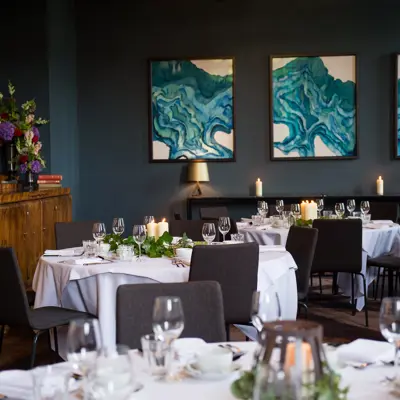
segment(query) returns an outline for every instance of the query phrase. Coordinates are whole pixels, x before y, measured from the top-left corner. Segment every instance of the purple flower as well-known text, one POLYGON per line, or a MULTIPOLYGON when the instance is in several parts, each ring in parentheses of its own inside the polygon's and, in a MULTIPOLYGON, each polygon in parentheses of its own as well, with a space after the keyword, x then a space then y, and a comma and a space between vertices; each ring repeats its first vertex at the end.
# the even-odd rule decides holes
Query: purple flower
POLYGON ((40 137, 39 129, 36 127, 32 127, 32 131, 35 137, 36 135, 39 139, 40 137))
POLYGON ((41 163, 37 160, 35 160, 31 162, 31 170, 32 172, 37 174, 38 173, 41 171, 41 163))
POLYGON ((25 163, 21 164, 20 164, 19 168, 20 172, 21 173, 23 174, 27 172, 27 164, 25 163))
POLYGON ((14 135, 15 127, 12 123, 8 122, 3 122, 1 123, 0 124, 0 138, 4 140, 5 141, 10 141, 12 140, 14 135))

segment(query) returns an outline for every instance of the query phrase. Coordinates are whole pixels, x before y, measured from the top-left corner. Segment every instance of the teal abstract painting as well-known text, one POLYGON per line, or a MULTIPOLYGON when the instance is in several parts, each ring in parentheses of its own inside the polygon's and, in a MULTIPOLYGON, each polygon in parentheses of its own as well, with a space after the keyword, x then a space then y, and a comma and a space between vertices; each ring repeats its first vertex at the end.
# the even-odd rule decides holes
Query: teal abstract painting
POLYGON ((150 114, 150 162, 158 162, 198 160, 215 161, 234 161, 235 157, 234 116, 234 59, 223 59, 160 60, 150 60, 150 87, 151 91, 150 114))
POLYGON ((329 56, 291 57, 273 56, 271 62, 271 158, 275 160, 280 159, 343 159, 356 158, 358 151, 356 85, 356 56, 329 56))

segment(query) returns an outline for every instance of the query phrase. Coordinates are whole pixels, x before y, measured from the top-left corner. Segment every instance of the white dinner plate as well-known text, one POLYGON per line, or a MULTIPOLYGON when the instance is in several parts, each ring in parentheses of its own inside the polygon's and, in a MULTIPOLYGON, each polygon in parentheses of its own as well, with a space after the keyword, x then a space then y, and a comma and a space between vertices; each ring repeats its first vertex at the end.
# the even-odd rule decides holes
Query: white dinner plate
POLYGON ((231 369, 232 370, 225 373, 204 373, 198 369, 198 367, 196 363, 193 363, 186 365, 184 369, 185 372, 189 377, 194 378, 200 380, 204 380, 215 381, 227 379, 232 373, 241 369, 241 366, 237 363, 232 363, 231 369))

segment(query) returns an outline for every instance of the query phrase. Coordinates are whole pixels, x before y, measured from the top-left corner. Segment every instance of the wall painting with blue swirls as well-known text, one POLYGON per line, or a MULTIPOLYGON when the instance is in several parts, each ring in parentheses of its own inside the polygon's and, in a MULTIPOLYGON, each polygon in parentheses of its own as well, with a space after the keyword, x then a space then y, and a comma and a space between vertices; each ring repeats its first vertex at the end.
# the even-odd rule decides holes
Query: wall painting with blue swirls
POLYGON ((271 99, 272 103, 271 122, 271 158, 275 160, 280 159, 345 159, 357 157, 357 120, 356 89, 356 56, 315 56, 299 57, 273 56, 271 60, 271 99))
POLYGON ((228 59, 203 59, 150 61, 151 84, 150 137, 150 162, 158 162, 196 160, 217 161, 235 161, 234 114, 234 59, 228 59))

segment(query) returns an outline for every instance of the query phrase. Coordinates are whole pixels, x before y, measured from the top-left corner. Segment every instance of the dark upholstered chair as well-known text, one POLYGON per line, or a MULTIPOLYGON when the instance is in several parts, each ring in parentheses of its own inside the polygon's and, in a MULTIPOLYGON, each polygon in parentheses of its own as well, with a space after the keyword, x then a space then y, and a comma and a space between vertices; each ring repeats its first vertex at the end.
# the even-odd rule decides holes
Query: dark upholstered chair
POLYGON ((400 269, 400 257, 389 255, 384 255, 374 258, 368 258, 367 263, 368 267, 377 267, 379 268, 377 281, 375 293, 375 301, 377 296, 379 287, 379 280, 382 279, 381 294, 381 299, 383 298, 384 292, 384 288, 386 273, 388 276, 388 295, 389 297, 393 296, 393 289, 394 273, 396 273, 395 281, 396 285, 395 290, 397 290, 397 287, 400 269), (383 269, 383 275, 381 276, 381 269, 383 269))
POLYGON ((56 307, 45 307, 33 309, 29 308, 26 294, 17 260, 14 252, 12 248, 0 248, 0 343, 0 352, 4 334, 5 326, 23 326, 30 327, 34 332, 32 351, 31 355, 30 368, 33 368, 35 359, 37 340, 42 333, 53 330, 55 343, 55 349, 58 354, 58 349, 57 332, 56 327, 66 325, 72 320, 82 318, 94 317, 90 314, 78 311, 56 307))
POLYGON ((121 285, 117 291, 117 342, 133 348, 141 348, 140 338, 144 335, 152 332, 152 311, 155 298, 161 296, 176 296, 181 298, 184 313, 185 323, 184 329, 180 337, 198 337, 208 342, 222 342, 226 340, 224 325, 224 315, 222 295, 220 285, 216 282, 194 282, 192 283, 150 284, 139 284, 121 285))
POLYGON ((299 305, 304 308, 307 316, 307 312, 308 308, 307 303, 310 277, 312 265, 318 237, 318 230, 313 228, 298 227, 292 226, 289 231, 286 245, 286 249, 292 256, 298 268, 296 274, 299 305))
POLYGON ((82 246, 82 240, 93 240, 92 230, 93 226, 97 221, 78 221, 76 222, 61 222, 55 223, 56 249, 62 249, 82 246))
POLYGON ((229 217, 229 215, 227 207, 221 206, 223 207, 208 207, 200 208, 200 218, 204 220, 212 220, 217 219, 220 217, 229 217))
POLYGON ((224 300, 225 322, 228 334, 230 324, 248 324, 250 320, 251 304, 253 292, 257 290, 257 281, 259 258, 259 246, 255 243, 246 243, 244 244, 205 246, 196 246, 193 250, 189 277, 189 281, 206 281, 210 280, 219 282, 221 286, 224 300))
POLYGON ((394 222, 398 222, 399 212, 399 207, 398 203, 392 202, 370 202, 370 211, 371 217, 375 220, 391 220, 394 222))
POLYGON ((353 315, 356 311, 356 303, 354 295, 354 281, 355 275, 361 276, 363 281, 365 304, 365 322, 368 327, 368 319, 367 296, 366 278, 362 273, 362 223, 361 219, 338 220, 331 220, 315 219, 312 226, 318 230, 318 239, 313 263, 311 273, 321 273, 330 272, 336 274, 340 272, 351 274, 351 299, 353 307, 353 315))
POLYGON ((202 229, 205 222, 214 222, 216 229, 216 236, 215 241, 219 241, 220 235, 218 228, 218 224, 214 221, 192 220, 172 220, 169 224, 169 231, 171 235, 176 236, 182 236, 184 232, 191 239, 195 241, 204 241, 202 234, 202 229))

